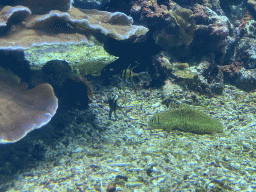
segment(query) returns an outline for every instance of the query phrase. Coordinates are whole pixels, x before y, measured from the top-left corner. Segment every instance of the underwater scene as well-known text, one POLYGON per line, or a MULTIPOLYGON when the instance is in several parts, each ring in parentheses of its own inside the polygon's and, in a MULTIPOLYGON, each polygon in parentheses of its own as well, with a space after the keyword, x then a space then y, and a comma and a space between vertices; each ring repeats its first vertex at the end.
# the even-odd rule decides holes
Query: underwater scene
POLYGON ((256 0, 32 0, 0 0, 0 192, 242 192, 256 192, 256 0))

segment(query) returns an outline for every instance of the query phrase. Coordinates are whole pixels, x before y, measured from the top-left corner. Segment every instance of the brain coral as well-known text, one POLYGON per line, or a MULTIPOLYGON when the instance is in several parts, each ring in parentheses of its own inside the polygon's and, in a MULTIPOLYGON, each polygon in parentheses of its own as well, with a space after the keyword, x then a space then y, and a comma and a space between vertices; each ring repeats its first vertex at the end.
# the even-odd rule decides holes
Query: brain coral
POLYGON ((172 108, 166 111, 159 112, 154 115, 150 120, 149 122, 149 126, 154 129, 162 129, 165 131, 169 132, 172 130, 179 130, 187 132, 191 132, 201 134, 206 134, 216 132, 221 132, 223 131, 223 127, 221 123, 216 120, 211 118, 211 117, 204 114, 203 113, 192 108, 187 105, 182 105, 178 108, 172 108))
POLYGON ((39 128, 48 123, 56 112, 58 104, 57 99, 54 94, 53 88, 48 84, 41 84, 30 90, 24 90, 25 85, 23 87, 13 78, 5 76, 1 76, 0 79, 0 139, 0 143, 12 143, 17 141, 21 139, 27 135, 27 133, 35 129, 39 128))

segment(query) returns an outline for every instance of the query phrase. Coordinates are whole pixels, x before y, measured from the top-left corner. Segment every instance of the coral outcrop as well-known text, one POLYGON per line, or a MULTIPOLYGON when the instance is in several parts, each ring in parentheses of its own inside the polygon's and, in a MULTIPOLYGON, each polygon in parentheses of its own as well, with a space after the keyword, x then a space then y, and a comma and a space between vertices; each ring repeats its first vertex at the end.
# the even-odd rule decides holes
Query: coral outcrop
POLYGON ((131 8, 131 14, 135 16, 135 18, 139 18, 140 21, 150 28, 154 29, 153 36, 155 42, 166 50, 168 50, 173 47, 176 47, 182 45, 188 45, 193 41, 194 32, 197 28, 195 24, 193 23, 192 18, 192 12, 190 9, 184 8, 171 1, 170 1, 168 6, 164 5, 159 5, 156 0, 150 1, 152 0, 140 0, 135 2, 134 2, 131 8))
POLYGON ((54 94, 53 87, 49 84, 41 84, 32 89, 28 90, 26 89, 26 85, 17 83, 17 80, 8 74, 5 73, 3 77, 1 74, 0 89, 1 87, 0 98, 1 96, 0 105, 0 118, 1 122, 0 127, 0 143, 10 143, 15 142, 21 139, 27 135, 31 131, 39 128, 43 126, 49 122, 56 112, 58 105, 58 101, 54 94))
POLYGON ((136 37, 144 34, 149 30, 142 26, 136 26, 132 25, 133 19, 123 13, 119 12, 112 13, 104 11, 90 10, 80 10, 73 7, 66 12, 64 12, 57 10, 53 10, 46 14, 32 14, 29 8, 22 6, 4 6, 0 13, 1 28, 0 39, 0 49, 6 49, 10 50, 17 49, 27 49, 33 46, 39 46, 57 44, 72 44, 83 43, 92 45, 93 43, 91 36, 95 33, 99 32, 102 34, 118 40, 123 40, 132 37, 136 37))
POLYGON ((156 33, 154 37, 156 41, 156 44, 160 45, 162 47, 166 50, 169 50, 170 48, 185 45, 185 46, 189 45, 192 41, 194 36, 194 32, 197 28, 197 27, 192 21, 192 11, 188 9, 182 8, 180 8, 174 11, 173 10, 169 11, 170 16, 169 16, 167 20, 168 20, 167 26, 163 28, 160 32, 156 33))
POLYGON ((218 15, 217 13, 205 6, 197 4, 196 3, 193 7, 193 19, 196 23, 198 27, 196 31, 195 32, 193 41, 191 44, 191 50, 192 54, 198 57, 200 57, 203 55, 211 52, 215 54, 217 62, 222 62, 221 60, 223 56, 225 53, 225 48, 227 44, 227 37, 229 36, 230 28, 230 24, 229 20, 226 16, 218 15))

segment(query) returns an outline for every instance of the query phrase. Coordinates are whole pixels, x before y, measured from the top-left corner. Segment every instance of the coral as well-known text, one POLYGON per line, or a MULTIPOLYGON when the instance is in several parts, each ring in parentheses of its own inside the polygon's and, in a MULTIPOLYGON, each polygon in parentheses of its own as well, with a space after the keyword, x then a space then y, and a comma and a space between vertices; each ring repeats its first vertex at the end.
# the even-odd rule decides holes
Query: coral
POLYGON ((180 130, 180 131, 196 133, 201 134, 207 134, 217 132, 221 132, 223 131, 223 127, 221 123, 207 115, 197 110, 196 110, 189 106, 184 104, 177 108, 172 108, 166 111, 159 112, 154 115, 150 120, 148 124, 151 128, 156 129, 162 129, 165 131, 169 132, 173 130, 180 130))
POLYGON ((244 67, 247 69, 252 69, 256 68, 256 48, 255 46, 256 42, 255 38, 243 37, 245 38, 242 38, 238 41, 238 45, 236 47, 235 58, 239 58, 239 57, 243 60, 244 64, 244 67))
POLYGON ((130 13, 132 17, 136 20, 139 20, 142 10, 142 6, 138 3, 140 2, 134 2, 133 0, 132 4, 133 4, 130 10, 130 13))
POLYGON ((189 68, 185 70, 177 70, 173 71, 172 76, 175 80, 176 83, 186 89, 192 90, 200 94, 203 94, 208 96, 212 96, 213 94, 212 90, 211 92, 210 84, 204 76, 200 73, 195 72, 193 69, 189 68))
MULTIPOLYGON (((221 42, 226 39, 229 34, 229 21, 227 17, 223 16, 219 16, 214 18, 217 19, 213 24, 211 24, 208 26, 210 31, 210 37, 214 40, 220 41, 221 42)), ((219 44, 215 44, 218 46, 216 47, 221 47, 217 45, 219 44)))
POLYGON ((229 65, 221 66, 221 68, 223 71, 225 78, 225 80, 230 82, 234 83, 234 81, 239 71, 244 67, 244 62, 240 59, 242 58, 238 58, 229 65))
POLYGON ((256 81, 256 72, 255 67, 256 69, 255 52, 255 39, 246 37, 246 38, 241 38, 236 47, 236 52, 235 57, 237 57, 232 63, 228 65, 222 66, 223 73, 224 75, 225 81, 230 83, 243 90, 247 91, 251 91, 255 89, 256 89, 255 83, 256 81))
POLYGON ((192 41, 194 36, 194 32, 197 28, 197 26, 193 23, 192 18, 192 11, 188 9, 182 8, 180 8, 174 11, 173 10, 169 11, 170 15, 171 16, 167 19, 170 21, 165 28, 164 28, 158 33, 156 33, 154 37, 156 41, 156 44, 160 45, 162 47, 167 50, 173 47, 175 47, 183 45, 189 45, 192 41))
POLYGON ((243 15, 245 16, 244 18, 240 20, 239 24, 236 29, 236 32, 237 40, 239 40, 239 38, 243 38, 247 37, 251 38, 255 38, 256 34, 256 28, 255 30, 256 26, 256 22, 253 20, 254 19, 249 16, 251 15, 243 15))
POLYGON ((175 61, 168 53, 167 51, 163 51, 153 57, 154 70, 152 74, 153 77, 157 77, 158 85, 161 85, 165 81, 166 86, 163 87, 163 89, 169 89, 171 82, 165 80, 171 79, 179 85, 186 89, 192 90, 200 94, 204 94, 209 96, 213 96, 215 94, 221 94, 224 88, 222 71, 219 66, 218 66, 212 62, 211 63, 203 60, 198 67, 192 66, 190 68, 189 63, 183 63, 175 61))
POLYGON ((58 10, 53 10, 46 14, 41 15, 32 13, 29 8, 21 6, 12 7, 10 6, 6 6, 1 9, 0 19, 1 25, 0 42, 0 49, 19 49, 23 50, 34 46, 38 46, 58 44, 74 44, 83 43, 91 45, 94 44, 91 38, 94 33, 99 33, 114 39, 121 40, 127 39, 131 37, 137 37, 144 34, 149 30, 145 27, 132 25, 133 19, 123 13, 119 12, 112 13, 104 11, 90 10, 82 10, 72 7, 66 13, 58 10))
POLYGON ((151 71, 150 71, 153 78, 151 84, 151 86, 155 86, 158 87, 163 85, 165 80, 169 77, 172 71, 173 71, 172 66, 169 60, 169 57, 165 55, 162 52, 158 54, 153 56, 152 61, 153 66, 151 71))
POLYGON ((247 33, 249 37, 255 37, 255 32, 256 22, 254 20, 251 20, 247 21, 246 29, 246 33, 247 33))
POLYGON ((141 5, 142 7, 141 20, 147 19, 149 18, 153 19, 154 18, 159 18, 163 19, 167 18, 169 14, 168 11, 167 6, 163 5, 158 6, 157 0, 139 0, 137 5, 141 5))
POLYGON ((209 16, 207 14, 207 7, 204 6, 199 4, 195 4, 193 7, 193 15, 192 17, 196 24, 199 25, 203 25, 201 24, 207 25, 209 22, 209 16))
POLYGON ((48 84, 41 84, 30 90, 26 90, 26 86, 23 84, 18 84, 15 79, 10 76, 2 76, 0 84, 1 90, 0 95, 1 99, 0 104, 0 118, 1 122, 0 127, 0 143, 12 143, 17 141, 21 139, 27 135, 31 131, 39 128, 45 125, 49 122, 56 112, 58 106, 58 102, 53 90, 52 86, 48 84))
POLYGON ((14 14, 19 15, 19 18, 17 18, 21 21, 25 19, 25 17, 26 17, 31 14, 31 12, 29 8, 22 6, 17 6, 13 7, 9 6, 6 6, 1 10, 0 15, 0 24, 1 30, 0 32, 3 33, 3 30, 7 25, 8 20, 12 21, 11 20, 11 18, 13 18, 17 19, 16 15, 14 14))
POLYGON ((251 69, 247 70, 244 68, 243 68, 237 73, 237 77, 235 81, 235 85, 239 88, 246 91, 252 91, 256 89, 256 69, 251 69))
POLYGON ((222 95, 224 88, 224 83, 223 74, 220 66, 217 65, 213 62, 212 62, 203 70, 202 75, 206 81, 210 89, 212 94, 222 95))
POLYGON ((202 5, 197 5, 197 4, 193 7, 193 12, 194 14, 193 18, 198 26, 198 27, 194 34, 194 38, 192 43, 190 45, 191 54, 199 58, 208 53, 211 52, 215 54, 215 58, 217 63, 221 63, 226 51, 225 49, 227 45, 227 39, 229 35, 230 29, 230 23, 229 19, 225 16, 221 16, 217 15, 217 13, 206 7, 202 5))

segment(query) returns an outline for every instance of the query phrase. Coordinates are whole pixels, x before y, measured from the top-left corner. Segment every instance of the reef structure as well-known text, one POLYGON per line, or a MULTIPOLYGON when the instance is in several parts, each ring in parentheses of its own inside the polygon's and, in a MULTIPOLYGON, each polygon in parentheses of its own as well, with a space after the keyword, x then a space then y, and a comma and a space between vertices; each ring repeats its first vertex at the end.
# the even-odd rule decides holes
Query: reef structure
POLYGON ((35 10, 29 5, 22 1, 19 5, 19 1, 12 1, 9 3, 4 1, 2 6, 0 3, 0 50, 12 52, 17 50, 25 53, 25 58, 34 69, 41 69, 44 64, 52 59, 64 60, 72 66, 72 70, 86 70, 86 73, 98 73, 104 67, 116 59, 105 52, 102 45, 95 39, 95 35, 105 38, 113 39, 118 41, 136 38, 147 33, 148 28, 141 26, 133 25, 133 19, 125 14, 120 12, 112 12, 93 10, 85 10, 74 8, 71 5, 64 9, 65 5, 61 5, 61 2, 56 3, 54 10, 46 11, 51 5, 46 6, 48 1, 42 3, 41 9, 47 9, 40 12, 35 10), (62 54, 58 54, 72 51, 72 55, 76 55, 75 59, 70 60, 70 57, 64 58, 60 58, 62 54), (97 57, 93 56, 95 52, 97 52, 97 57), (49 50, 53 50, 49 55, 49 50), (31 54, 35 55, 31 59, 31 54))
POLYGON ((1 9, 0 14, 0 49, 11 50, 24 50, 34 46, 38 46, 62 44, 78 44, 83 43, 93 45, 92 35, 98 32, 106 36, 119 40, 123 40, 136 36, 144 35, 149 30, 145 27, 132 25, 133 19, 125 14, 120 12, 110 13, 111 12, 92 10, 82 10, 72 7, 67 12, 63 12, 58 10, 52 10, 46 14, 35 14, 27 7, 18 5, 14 7, 10 6, 6 6, 1 9))
MULTIPOLYGON (((133 19, 125 14, 120 12, 110 12, 94 10, 83 10, 72 7, 70 0, 36 1, 31 3, 30 0, 19 1, 13 0, 9 1, 1 1, 0 10, 0 50, 3 57, 14 55, 19 52, 22 57, 24 51, 34 48, 56 45, 83 45, 92 46, 99 42, 94 38, 95 33, 106 37, 121 40, 138 37, 145 34, 148 30, 146 27, 133 25, 133 19)), ((67 99, 75 102, 78 107, 86 108, 91 94, 87 91, 91 91, 83 78, 70 72, 65 78, 60 80, 60 85, 52 83, 56 75, 52 74, 48 81, 43 80, 49 74, 44 71, 50 72, 47 67, 40 66, 44 69, 41 79, 37 79, 39 83, 31 84, 31 75, 30 68, 26 70, 28 73, 26 78, 23 78, 24 74, 17 74, 22 78, 21 82, 29 83, 30 90, 20 88, 20 84, 12 80, 6 82, 6 79, 0 79, 1 90, 0 92, 2 100, 0 110, 1 114, 0 143, 6 143, 15 142, 19 140, 32 130, 41 127, 49 122, 51 118, 56 112, 58 105, 57 99, 55 95, 52 86, 61 90, 57 93, 63 91, 62 87, 67 87, 79 90, 82 88, 87 88, 85 92, 87 97, 83 100, 74 93, 76 91, 70 91, 70 94, 65 95, 67 99)), ((3 63, 6 69, 11 70, 8 64, 3 63)), ((16 63, 18 66, 21 62, 16 63)))

